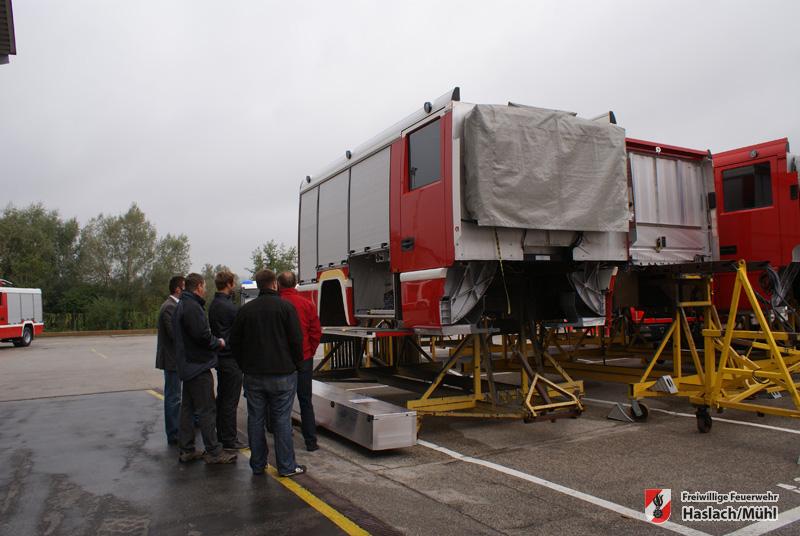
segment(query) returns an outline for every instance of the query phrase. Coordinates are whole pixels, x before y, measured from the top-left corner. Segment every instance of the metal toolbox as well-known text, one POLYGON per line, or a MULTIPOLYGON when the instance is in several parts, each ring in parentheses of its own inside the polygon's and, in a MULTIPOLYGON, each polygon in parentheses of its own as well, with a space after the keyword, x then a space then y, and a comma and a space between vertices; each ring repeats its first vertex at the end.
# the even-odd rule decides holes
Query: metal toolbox
MULTIPOLYGON (((383 450, 415 446, 417 438, 417 425, 416 412, 354 392, 349 391, 328 383, 313 380, 313 403, 317 425, 325 428, 371 450, 383 450)), ((293 412, 295 418, 300 418, 299 403, 295 397, 293 412)))

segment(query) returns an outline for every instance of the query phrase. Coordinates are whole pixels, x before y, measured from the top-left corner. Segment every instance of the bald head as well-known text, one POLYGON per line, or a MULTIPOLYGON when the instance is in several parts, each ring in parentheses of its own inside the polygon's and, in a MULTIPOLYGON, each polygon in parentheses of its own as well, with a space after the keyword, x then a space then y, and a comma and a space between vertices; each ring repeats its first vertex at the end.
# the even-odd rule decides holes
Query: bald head
POLYGON ((290 271, 285 271, 280 273, 277 278, 279 287, 280 289, 294 288, 297 284, 297 279, 294 273, 290 271))

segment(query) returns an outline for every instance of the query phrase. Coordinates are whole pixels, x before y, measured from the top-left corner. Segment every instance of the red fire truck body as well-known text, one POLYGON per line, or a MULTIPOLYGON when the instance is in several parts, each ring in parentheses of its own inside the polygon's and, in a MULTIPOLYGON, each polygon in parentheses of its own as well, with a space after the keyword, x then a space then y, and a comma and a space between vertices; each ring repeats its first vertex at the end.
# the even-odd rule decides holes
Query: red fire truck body
POLYGON ((0 280, 0 342, 13 342, 15 346, 28 346, 35 336, 40 335, 44 329, 41 293, 41 289, 19 288, 8 286, 4 280, 0 280))
POLYGON ((551 319, 578 324, 588 319, 600 325, 606 321, 606 293, 619 269, 629 266, 714 260, 717 251, 714 212, 707 202, 714 185, 708 153, 625 138, 610 113, 593 120, 580 119, 570 113, 519 106, 478 105, 461 102, 457 88, 364 144, 301 185, 299 229, 299 289, 316 303, 324 326, 348 326, 385 321, 396 327, 438 330, 457 324, 473 324, 481 318, 551 319), (541 126, 558 125, 541 138, 531 123, 541 126))
MULTIPOLYGON (((719 239, 720 259, 728 260, 768 261, 775 270, 783 270, 792 263, 800 261, 800 202, 798 194, 798 156, 790 153, 788 138, 776 140, 718 153, 713 156, 719 239)), ((716 277, 715 291, 717 304, 726 307, 730 304, 733 281, 733 275, 720 275, 716 277)), ((750 278, 755 289, 771 292, 770 283, 763 272, 751 272, 750 278)))

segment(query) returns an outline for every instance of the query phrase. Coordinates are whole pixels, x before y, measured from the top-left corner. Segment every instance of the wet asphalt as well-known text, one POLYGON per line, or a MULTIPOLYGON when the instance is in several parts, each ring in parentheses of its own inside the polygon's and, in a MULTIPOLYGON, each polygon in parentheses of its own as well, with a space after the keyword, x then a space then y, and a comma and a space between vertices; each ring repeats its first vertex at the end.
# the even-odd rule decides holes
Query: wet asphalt
MULTIPOLYGON (((724 536, 740 529, 744 533, 788 536, 800 533, 800 421, 733 411, 714 415, 715 425, 709 434, 698 434, 691 406, 683 399, 649 399, 650 417, 646 423, 625 423, 606 419, 613 402, 626 401, 626 386, 601 382, 586 382, 586 411, 580 418, 540 423, 433 418, 425 419, 419 437, 427 444, 381 453, 370 452, 328 432, 320 431, 320 451, 304 452, 300 433, 294 430, 298 462, 309 466, 309 473, 296 481, 374 534, 451 535, 666 534, 665 529, 637 519, 643 509, 643 490, 655 486, 673 489, 675 532, 724 536), (679 518, 680 491, 776 492, 783 523, 776 527, 750 522, 688 522, 679 518), (561 491, 497 470, 497 466, 565 487, 561 491), (482 466, 454 458, 429 446, 437 446, 495 467, 482 466), (585 496, 629 509, 622 513, 587 500, 585 496)), ((339 529, 271 478, 254 480, 243 456, 235 466, 178 465, 175 450, 165 445, 160 401, 145 391, 162 385, 162 375, 153 368, 155 336, 39 339, 27 350, 0 346, 0 534, 335 534, 339 529)), ((372 396, 400 402, 405 395, 390 388, 360 384, 372 396)), ((240 405, 239 428, 245 427, 245 410, 240 405)))
POLYGON ((137 391, 0 402, 0 535, 153 534, 177 535, 234 534, 343 534, 335 525, 269 476, 252 477, 246 458, 240 454, 238 464, 209 466, 200 461, 184 464, 177 462, 177 448, 165 445, 161 401, 145 391, 137 391))

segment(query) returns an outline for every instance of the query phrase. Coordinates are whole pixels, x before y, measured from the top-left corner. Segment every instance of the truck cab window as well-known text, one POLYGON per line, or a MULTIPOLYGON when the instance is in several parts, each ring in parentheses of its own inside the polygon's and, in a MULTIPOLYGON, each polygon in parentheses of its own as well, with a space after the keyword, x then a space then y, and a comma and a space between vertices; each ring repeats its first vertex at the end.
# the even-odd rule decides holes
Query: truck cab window
POLYGON ((415 189, 436 182, 441 176, 440 158, 440 120, 437 119, 409 135, 409 189, 415 189))
POLYGON ((722 176, 722 182, 725 212, 730 212, 771 206, 772 202, 771 175, 769 162, 765 162, 723 171, 722 176))

